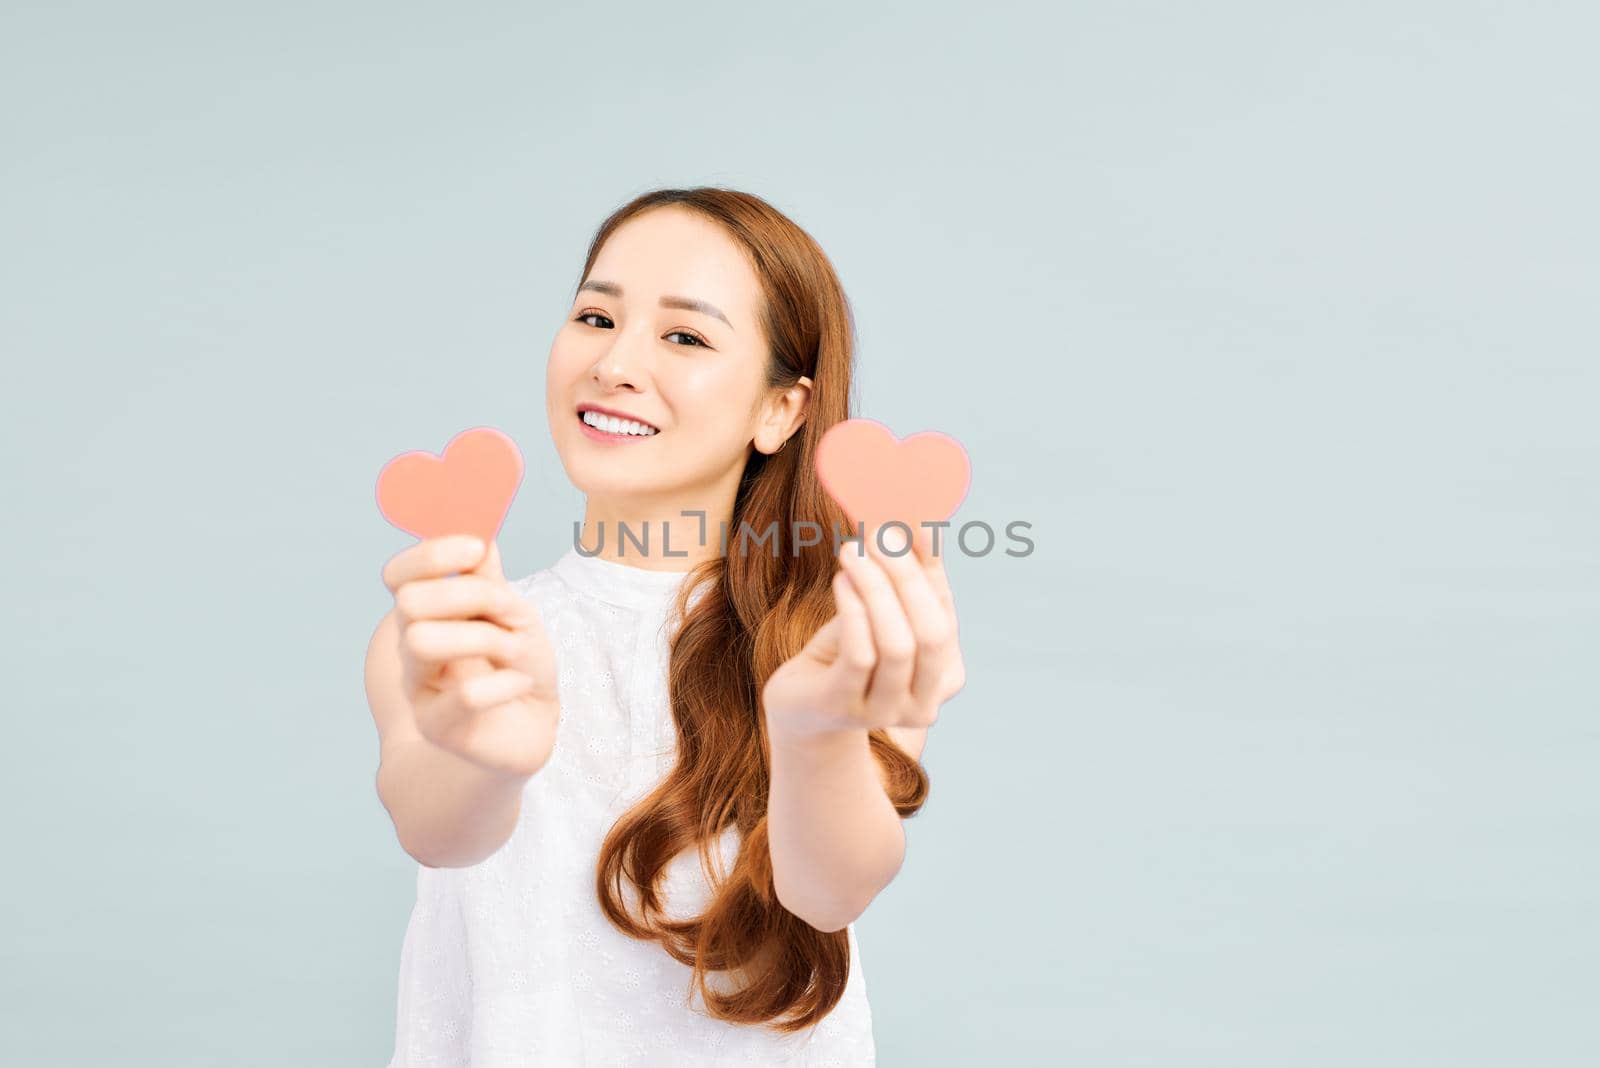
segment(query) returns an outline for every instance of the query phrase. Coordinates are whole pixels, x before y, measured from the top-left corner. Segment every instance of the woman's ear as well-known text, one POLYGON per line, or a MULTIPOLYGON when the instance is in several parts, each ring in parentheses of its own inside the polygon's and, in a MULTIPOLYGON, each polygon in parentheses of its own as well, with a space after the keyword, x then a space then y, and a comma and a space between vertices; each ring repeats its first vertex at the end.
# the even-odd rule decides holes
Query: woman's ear
POLYGON ((758 450, 769 455, 779 450, 802 426, 810 398, 811 380, 802 375, 795 384, 769 400, 767 411, 762 422, 762 429, 755 444, 758 450))
POLYGON ((812 381, 807 377, 802 375, 795 385, 790 387, 784 394, 784 412, 787 429, 786 436, 792 436, 801 426, 811 397, 812 381))

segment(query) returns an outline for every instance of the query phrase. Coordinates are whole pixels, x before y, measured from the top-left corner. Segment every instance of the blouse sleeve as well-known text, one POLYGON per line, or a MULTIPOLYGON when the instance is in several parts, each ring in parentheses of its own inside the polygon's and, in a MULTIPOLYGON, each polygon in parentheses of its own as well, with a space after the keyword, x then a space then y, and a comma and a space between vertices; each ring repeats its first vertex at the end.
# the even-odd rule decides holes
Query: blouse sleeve
POLYGON ((465 1068, 469 1063, 468 1041, 472 998, 457 869, 428 867, 418 864, 417 897, 403 941, 399 971, 395 1047, 388 1068, 465 1068))

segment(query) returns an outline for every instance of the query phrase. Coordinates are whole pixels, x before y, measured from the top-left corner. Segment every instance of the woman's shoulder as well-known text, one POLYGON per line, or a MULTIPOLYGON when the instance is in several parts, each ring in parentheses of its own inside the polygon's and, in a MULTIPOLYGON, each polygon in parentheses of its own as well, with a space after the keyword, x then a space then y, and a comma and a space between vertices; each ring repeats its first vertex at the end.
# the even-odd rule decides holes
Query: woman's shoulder
POLYGON ((568 600, 573 592, 568 584, 562 581, 555 565, 551 564, 516 579, 508 580, 508 585, 520 595, 535 602, 540 607, 553 606, 557 600, 568 600))
POLYGON ((533 594, 537 590, 546 588, 557 581, 553 566, 539 569, 516 579, 508 579, 508 584, 519 593, 525 596, 533 594))
POLYGON ((572 571, 571 565, 563 562, 565 558, 559 558, 549 564, 515 579, 508 579, 508 583, 514 591, 533 602, 547 616, 567 610, 574 610, 589 616, 594 608, 603 607, 572 571))

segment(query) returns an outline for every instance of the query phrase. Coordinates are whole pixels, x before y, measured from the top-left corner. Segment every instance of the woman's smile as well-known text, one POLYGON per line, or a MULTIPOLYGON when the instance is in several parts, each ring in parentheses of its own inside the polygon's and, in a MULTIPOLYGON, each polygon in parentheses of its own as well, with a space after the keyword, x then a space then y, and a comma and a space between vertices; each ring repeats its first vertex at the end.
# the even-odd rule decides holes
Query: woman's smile
POLYGON ((659 432, 654 426, 639 420, 622 418, 589 406, 578 409, 577 416, 585 436, 597 441, 608 443, 636 442, 646 440, 659 432))

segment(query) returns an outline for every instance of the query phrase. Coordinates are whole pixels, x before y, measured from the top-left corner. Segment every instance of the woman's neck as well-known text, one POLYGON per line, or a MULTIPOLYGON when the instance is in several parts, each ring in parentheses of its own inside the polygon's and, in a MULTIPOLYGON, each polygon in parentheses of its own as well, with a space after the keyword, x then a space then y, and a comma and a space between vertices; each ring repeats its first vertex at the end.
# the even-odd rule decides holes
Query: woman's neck
POLYGON ((724 528, 730 522, 731 510, 712 509, 703 501, 666 505, 599 501, 591 497, 586 502, 585 515, 577 549, 587 555, 653 570, 689 571, 704 560, 720 556, 724 528))

